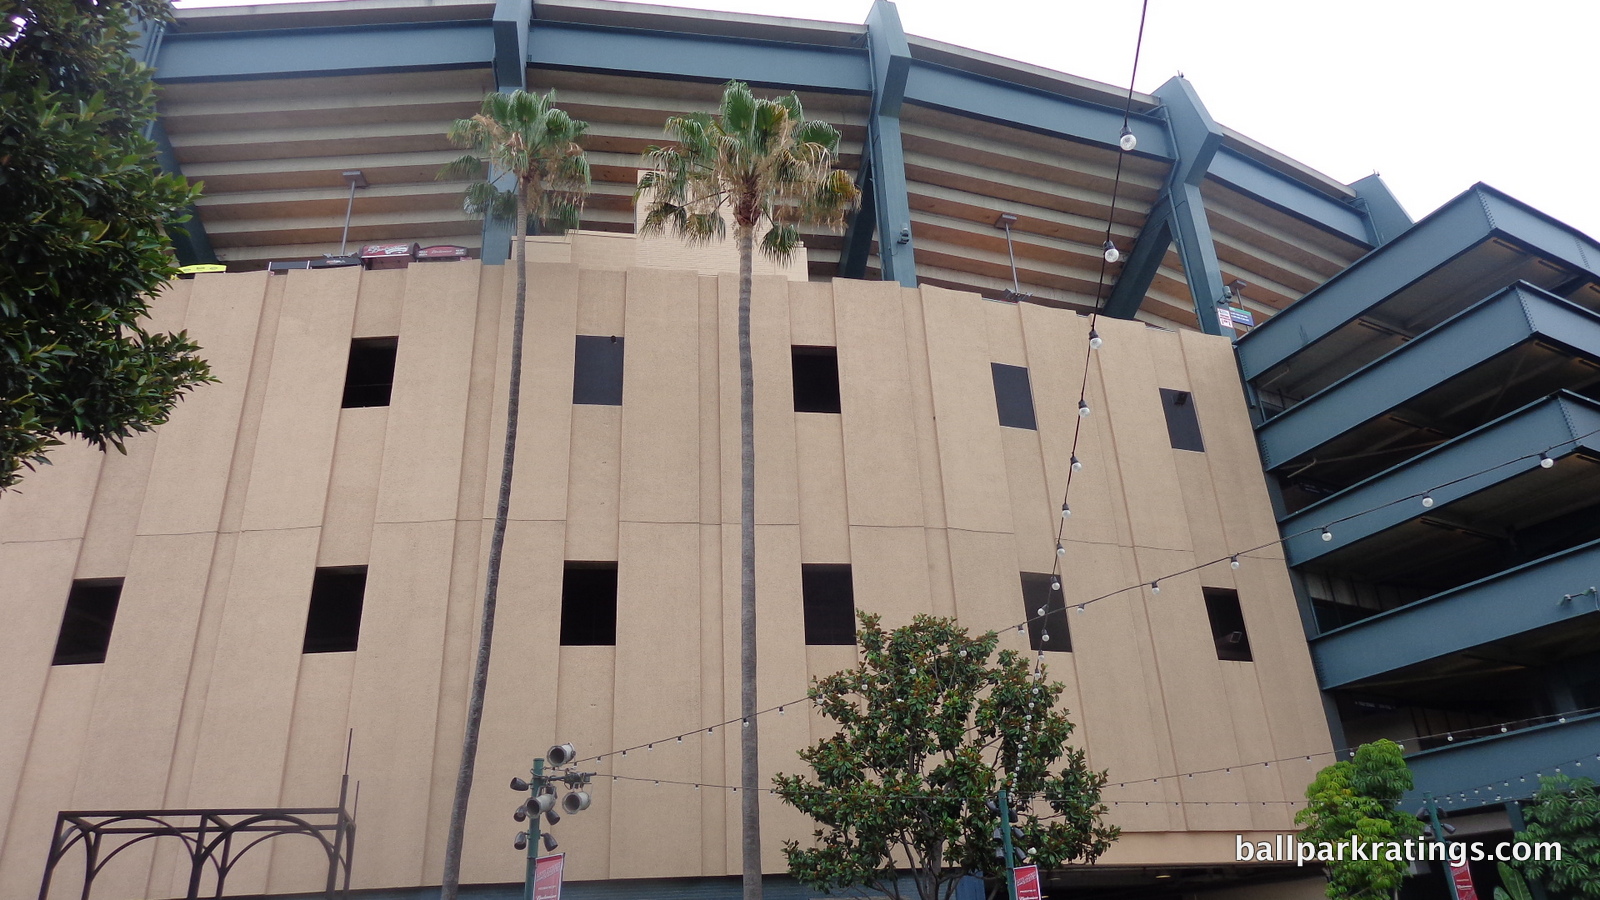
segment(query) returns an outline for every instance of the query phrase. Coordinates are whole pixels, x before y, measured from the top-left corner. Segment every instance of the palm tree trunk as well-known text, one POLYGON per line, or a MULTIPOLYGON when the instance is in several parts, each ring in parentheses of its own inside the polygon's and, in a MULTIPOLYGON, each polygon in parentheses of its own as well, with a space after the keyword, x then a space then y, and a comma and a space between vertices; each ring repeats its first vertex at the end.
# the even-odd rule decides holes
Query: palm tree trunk
POLYGON ((450 819, 441 889, 441 900, 456 900, 459 883, 465 821, 474 773, 490 661, 500 570, 509 509, 518 428, 524 327, 527 287, 526 260, 527 212, 523 184, 517 183, 515 246, 516 287, 505 436, 499 490, 488 560, 479 640, 466 719, 462 753, 450 819))
POLYGON ((755 582, 755 510, 753 416, 753 376, 750 329, 753 253, 753 226, 737 226, 739 261, 739 313, 738 332, 740 371, 741 479, 740 528, 740 609, 741 719, 741 774, 742 874, 743 900, 761 900, 762 894, 758 756, 756 611, 755 582))

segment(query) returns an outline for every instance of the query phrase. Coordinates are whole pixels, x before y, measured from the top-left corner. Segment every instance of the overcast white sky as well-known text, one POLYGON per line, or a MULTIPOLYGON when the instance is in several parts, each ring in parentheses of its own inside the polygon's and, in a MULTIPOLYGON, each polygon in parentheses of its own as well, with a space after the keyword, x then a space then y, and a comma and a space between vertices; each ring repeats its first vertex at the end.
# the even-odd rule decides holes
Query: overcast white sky
MULTIPOLYGON (((1151 0, 1136 88, 1147 93, 1179 70, 1193 83, 1214 119, 1344 183, 1378 171, 1411 215, 1418 219, 1478 180, 1484 181, 1590 234, 1600 237, 1600 176, 1595 171, 1600 139, 1595 93, 1600 1, 1579 0, 1151 0)), ((1122 86, 1128 82, 1139 18, 1140 0, 897 0, 905 31, 1122 86)), ((850 22, 864 22, 871 0, 691 0, 645 3, 850 22)), ((216 5, 217 0, 188 0, 179 6, 216 5)))

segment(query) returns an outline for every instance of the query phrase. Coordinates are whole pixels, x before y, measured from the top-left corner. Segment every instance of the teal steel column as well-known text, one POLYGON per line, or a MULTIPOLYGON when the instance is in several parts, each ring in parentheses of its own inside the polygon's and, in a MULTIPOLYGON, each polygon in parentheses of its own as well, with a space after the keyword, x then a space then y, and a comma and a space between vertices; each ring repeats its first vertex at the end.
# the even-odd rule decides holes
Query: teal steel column
POLYGON ((1363 213, 1371 244, 1376 248, 1392 240, 1410 227, 1414 222, 1376 172, 1347 186, 1356 192, 1357 206, 1363 213))
MULTIPOLYGON (((531 26, 533 0, 497 0, 493 16, 494 57, 492 61, 497 91, 504 92, 526 89, 529 30, 531 26)), ((515 229, 511 218, 486 215, 483 221, 481 259, 486 265, 503 265, 510 257, 512 240, 515 229)), ((493 173, 494 184, 503 190, 512 189, 511 178, 503 173, 493 173)))
POLYGON ((1194 302, 1200 329, 1209 334, 1223 334, 1216 310, 1223 295, 1222 277, 1199 186, 1222 144, 1223 130, 1213 121, 1190 83, 1176 75, 1156 90, 1170 132, 1175 159, 1166 182, 1107 301, 1104 312, 1107 316, 1133 319, 1147 293, 1168 246, 1176 240, 1194 302))
POLYGON ((911 56, 896 8, 890 0, 876 0, 867 18, 869 55, 871 64, 873 96, 866 156, 870 158, 870 178, 878 239, 882 279, 914 288, 917 283, 899 118, 911 56))

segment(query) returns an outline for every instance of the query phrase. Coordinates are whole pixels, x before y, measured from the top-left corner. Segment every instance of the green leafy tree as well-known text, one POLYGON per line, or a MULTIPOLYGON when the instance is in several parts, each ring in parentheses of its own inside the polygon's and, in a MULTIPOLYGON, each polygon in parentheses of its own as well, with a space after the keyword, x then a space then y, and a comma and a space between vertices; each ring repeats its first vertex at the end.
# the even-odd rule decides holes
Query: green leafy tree
POLYGON ((777 261, 787 260, 800 245, 798 225, 839 228, 859 193, 848 174, 833 168, 840 135, 830 124, 805 120, 801 103, 793 93, 773 100, 756 99, 746 84, 731 81, 725 88, 717 115, 694 113, 668 118, 665 128, 674 146, 649 148, 646 159, 649 169, 639 181, 637 196, 647 205, 641 233, 654 235, 669 231, 697 244, 723 237, 731 217, 739 257, 738 343, 740 364, 741 484, 741 715, 747 726, 741 729, 742 841, 743 893, 745 900, 759 900, 761 893, 756 674, 753 383, 750 341, 750 308, 754 248, 759 233, 762 253, 777 261))
POLYGON ((1591 778, 1572 778, 1563 774, 1540 778, 1540 789, 1523 811, 1527 825, 1527 831, 1516 836, 1522 842, 1558 842, 1561 846, 1561 860, 1531 860, 1521 864, 1525 873, 1540 880, 1553 892, 1582 900, 1600 900, 1600 793, 1591 778))
POLYGON ((552 105, 554 94, 540 95, 519 91, 487 94, 477 115, 454 122, 447 135, 454 145, 471 151, 446 167, 440 177, 478 177, 488 173, 494 180, 479 180, 466 189, 465 208, 474 215, 514 216, 516 286, 505 435, 496 512, 491 537, 478 645, 470 691, 462 753, 448 831, 441 895, 443 900, 453 900, 457 896, 465 819, 473 779, 490 660, 500 571, 508 516, 518 430, 527 285, 526 248, 529 220, 575 227, 590 180, 589 166, 579 141, 588 127, 552 105))
POLYGON ((182 220, 196 193, 179 177, 161 174, 155 162, 155 144, 144 134, 156 111, 150 70, 132 60, 133 16, 164 23, 171 15, 167 0, 89 3, 66 0, 0 0, 0 492, 13 486, 67 436, 78 436, 102 451, 166 421, 182 394, 213 378, 187 334, 150 333, 142 322, 153 294, 175 274, 164 226, 182 220))
MULTIPOLYGON (((1321 770, 1306 792, 1308 806, 1296 814, 1295 823, 1305 826, 1300 841, 1338 843, 1354 840, 1361 844, 1387 843, 1416 838, 1423 834, 1423 824, 1417 817, 1396 808, 1402 796, 1415 786, 1399 745, 1386 739, 1359 746, 1353 759, 1337 762, 1321 770)), ((1382 900, 1395 896, 1406 875, 1407 863, 1389 859, 1346 859, 1327 862, 1328 885, 1325 894, 1332 900, 1382 900)))
POLYGON ((813 847, 787 841, 784 850, 793 877, 825 892, 863 886, 898 900, 909 894, 902 879, 907 874, 919 900, 948 900, 966 873, 982 873, 992 897, 1004 887, 1006 870, 993 835, 1002 824, 987 803, 1004 787, 1019 815, 1017 848, 1041 868, 1097 860, 1121 833, 1100 820, 1107 810, 1100 797, 1107 773, 1090 770, 1083 751, 1066 745, 1075 727, 1055 703, 1064 687, 1031 671, 1027 657, 1012 650, 996 651, 998 637, 993 631, 974 638, 952 619, 918 615, 911 624, 886 634, 877 615, 862 614, 859 635, 861 665, 815 682, 810 693, 823 715, 839 724, 839 733, 799 752, 813 775, 779 775, 775 780, 777 796, 818 822, 813 847))

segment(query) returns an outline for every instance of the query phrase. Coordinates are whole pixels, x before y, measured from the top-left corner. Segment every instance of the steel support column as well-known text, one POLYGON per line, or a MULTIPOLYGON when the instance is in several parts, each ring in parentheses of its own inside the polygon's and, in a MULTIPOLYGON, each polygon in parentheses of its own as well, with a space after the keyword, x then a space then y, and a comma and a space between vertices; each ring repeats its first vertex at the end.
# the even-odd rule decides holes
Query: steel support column
POLYGON ((1378 174, 1374 173, 1348 185, 1356 194, 1358 206, 1363 212, 1369 235, 1369 243, 1376 248, 1392 240, 1411 227, 1413 221, 1378 174))
MULTIPOLYGON (((180 224, 168 224, 167 231, 180 265, 213 264, 218 262, 197 208, 192 204, 186 208, 189 215, 188 220, 180 224)), ((182 172, 175 153, 159 117, 151 121, 147 134, 157 145, 157 163, 164 172, 181 176, 182 172)))
MULTIPOLYGON (((876 0, 867 18, 869 57, 872 81, 872 106, 869 122, 868 145, 863 156, 870 159, 870 176, 867 180, 874 194, 870 209, 875 219, 882 279, 913 288, 917 283, 899 116, 912 59, 896 8, 890 0, 876 0)), ((865 243, 860 234, 863 225, 858 221, 851 236, 857 243, 865 243)), ((870 205, 863 203, 861 215, 866 215, 870 205)), ((847 253, 854 247, 847 242, 847 253)))
MULTIPOLYGON (((526 90, 527 80, 529 33, 532 17, 533 0, 497 0, 493 17, 494 55, 492 64, 498 92, 526 90)), ((510 257, 515 224, 511 217, 484 216, 482 229, 480 258, 485 265, 503 265, 510 257)), ((509 174, 491 173, 497 187, 506 191, 513 186, 509 174)))
POLYGON ((1199 187, 1223 140, 1223 130, 1213 121, 1191 85, 1180 76, 1173 77, 1154 92, 1162 101, 1175 159, 1164 187, 1151 211, 1104 309, 1106 316, 1132 319, 1139 309, 1171 242, 1176 240, 1202 331, 1211 335, 1224 333, 1216 311, 1223 296, 1222 276, 1199 187))

